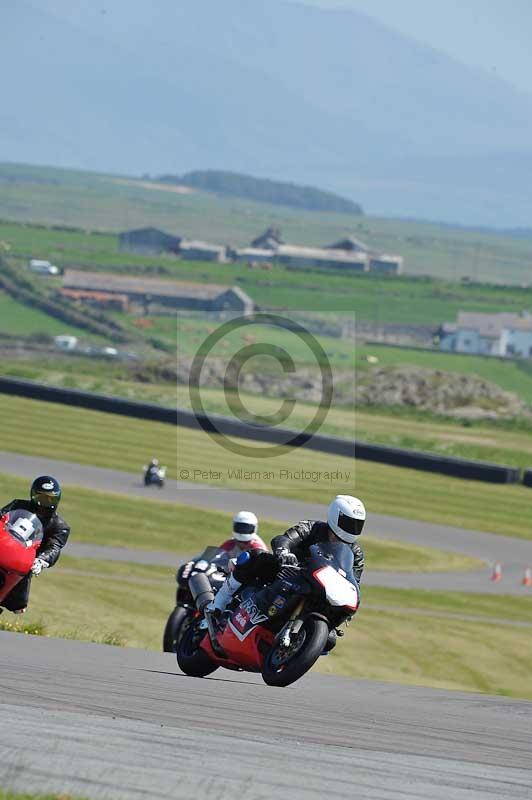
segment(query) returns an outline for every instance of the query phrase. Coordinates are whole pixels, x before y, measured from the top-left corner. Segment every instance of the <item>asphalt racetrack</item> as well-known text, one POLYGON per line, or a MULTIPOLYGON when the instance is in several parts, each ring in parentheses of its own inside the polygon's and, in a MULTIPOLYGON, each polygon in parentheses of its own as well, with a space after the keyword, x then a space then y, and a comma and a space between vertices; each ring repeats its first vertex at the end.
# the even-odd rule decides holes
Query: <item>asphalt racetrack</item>
MULTIPOLYGON (((364 535, 374 535, 382 539, 410 542, 417 545, 462 553, 480 559, 486 563, 486 568, 472 572, 426 573, 372 572, 369 565, 364 574, 364 584, 401 588, 411 588, 503 594, 530 594, 532 589, 521 584, 525 568, 532 565, 532 542, 525 540, 372 513, 370 508, 364 535), (499 582, 489 581, 494 563, 503 564, 503 579, 499 582)), ((139 475, 125 472, 31 456, 0 452, 0 472, 10 473, 30 480, 39 474, 53 473, 65 486, 70 485, 187 505, 232 513, 241 508, 253 509, 260 517, 279 521, 280 529, 301 519, 324 519, 325 506, 249 492, 242 492, 215 486, 208 486, 182 481, 167 481, 163 489, 144 487, 139 475)), ((99 547, 75 542, 75 530, 67 548, 70 554, 86 557, 174 566, 176 561, 167 553, 99 547)))
POLYGON ((219 670, 206 680, 182 676, 172 655, 0 632, 0 786, 26 792, 65 792, 115 800, 139 798, 205 798, 251 800, 333 798, 376 800, 505 800, 532 797, 532 703, 474 694, 462 694, 311 674, 287 690, 267 687, 259 676, 219 670))

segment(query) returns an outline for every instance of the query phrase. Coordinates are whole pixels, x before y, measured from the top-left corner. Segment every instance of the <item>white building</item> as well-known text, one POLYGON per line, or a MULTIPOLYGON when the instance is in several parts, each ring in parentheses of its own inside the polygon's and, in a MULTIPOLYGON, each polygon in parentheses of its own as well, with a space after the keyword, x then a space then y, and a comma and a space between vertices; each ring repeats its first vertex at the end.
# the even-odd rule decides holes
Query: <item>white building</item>
POLYGON ((532 358, 532 316, 529 312, 513 313, 506 312, 494 314, 471 312, 459 312, 456 323, 444 323, 440 330, 440 350, 447 351, 483 355, 532 358))

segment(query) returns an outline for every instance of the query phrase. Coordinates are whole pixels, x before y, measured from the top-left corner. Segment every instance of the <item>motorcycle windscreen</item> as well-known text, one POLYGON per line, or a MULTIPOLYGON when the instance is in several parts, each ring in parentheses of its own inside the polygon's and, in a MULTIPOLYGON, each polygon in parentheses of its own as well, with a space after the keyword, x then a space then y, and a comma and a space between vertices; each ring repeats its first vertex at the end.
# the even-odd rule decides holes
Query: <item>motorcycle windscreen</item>
POLYGON ((347 580, 356 583, 353 573, 354 561, 354 556, 350 547, 345 543, 340 541, 334 542, 325 541, 310 546, 310 553, 313 558, 320 561, 324 560, 336 569, 341 571, 347 580))
POLYGON ((211 563, 215 563, 223 567, 228 565, 229 559, 227 552, 216 546, 207 546, 203 552, 194 559, 196 562, 202 560, 211 563))

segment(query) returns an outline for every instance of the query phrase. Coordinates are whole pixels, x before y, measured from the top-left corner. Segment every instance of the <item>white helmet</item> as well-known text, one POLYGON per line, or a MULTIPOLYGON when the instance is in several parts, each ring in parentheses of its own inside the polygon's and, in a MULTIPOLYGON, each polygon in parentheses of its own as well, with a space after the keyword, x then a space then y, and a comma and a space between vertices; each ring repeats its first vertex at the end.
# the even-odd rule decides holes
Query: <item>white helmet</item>
POLYGON ((351 544, 355 541, 357 536, 361 534, 366 517, 366 513, 364 505, 358 498, 346 495, 339 495, 329 504, 327 520, 329 526, 338 538, 347 543, 351 544))
POLYGON ((239 511, 233 519, 233 536, 237 541, 250 542, 257 533, 258 527, 258 520, 256 516, 253 512, 245 511, 239 511))

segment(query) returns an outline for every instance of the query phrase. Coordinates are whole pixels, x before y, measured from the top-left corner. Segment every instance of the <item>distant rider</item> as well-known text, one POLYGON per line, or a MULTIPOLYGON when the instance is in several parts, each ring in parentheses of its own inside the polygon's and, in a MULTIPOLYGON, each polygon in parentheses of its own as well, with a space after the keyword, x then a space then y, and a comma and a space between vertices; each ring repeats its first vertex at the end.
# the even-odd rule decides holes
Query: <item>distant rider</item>
POLYGON ((258 534, 258 520, 256 516, 253 512, 242 510, 234 516, 232 524, 232 537, 223 542, 220 546, 221 549, 228 553, 230 558, 238 558, 243 552, 252 551, 264 551, 268 552, 268 547, 258 534))
POLYGON ((150 462, 147 467, 145 472, 144 481, 146 485, 150 483, 155 479, 157 480, 159 477, 159 460, 154 457, 150 462))
POLYGON ((61 488, 59 482, 51 476, 40 476, 34 480, 31 486, 30 500, 14 499, 0 510, 0 515, 15 509, 23 509, 34 513, 42 523, 44 536, 33 564, 30 574, 23 578, 3 600, 2 605, 7 609, 15 613, 25 613, 28 603, 32 575, 39 575, 43 569, 51 567, 57 562, 62 548, 66 545, 70 532, 70 528, 63 518, 56 513, 61 497, 61 488))
POLYGON ((323 541, 341 541, 349 545, 354 555, 353 576, 359 584, 364 568, 364 556, 363 551, 357 540, 363 529, 366 518, 365 505, 357 498, 346 495, 338 495, 331 503, 328 508, 327 522, 304 520, 286 530, 284 534, 274 537, 271 542, 273 553, 253 551, 241 555, 237 560, 236 567, 216 595, 210 612, 219 620, 236 591, 244 584, 248 585, 257 581, 269 583, 274 580, 280 567, 286 565, 296 565, 308 555, 310 546, 323 541))

